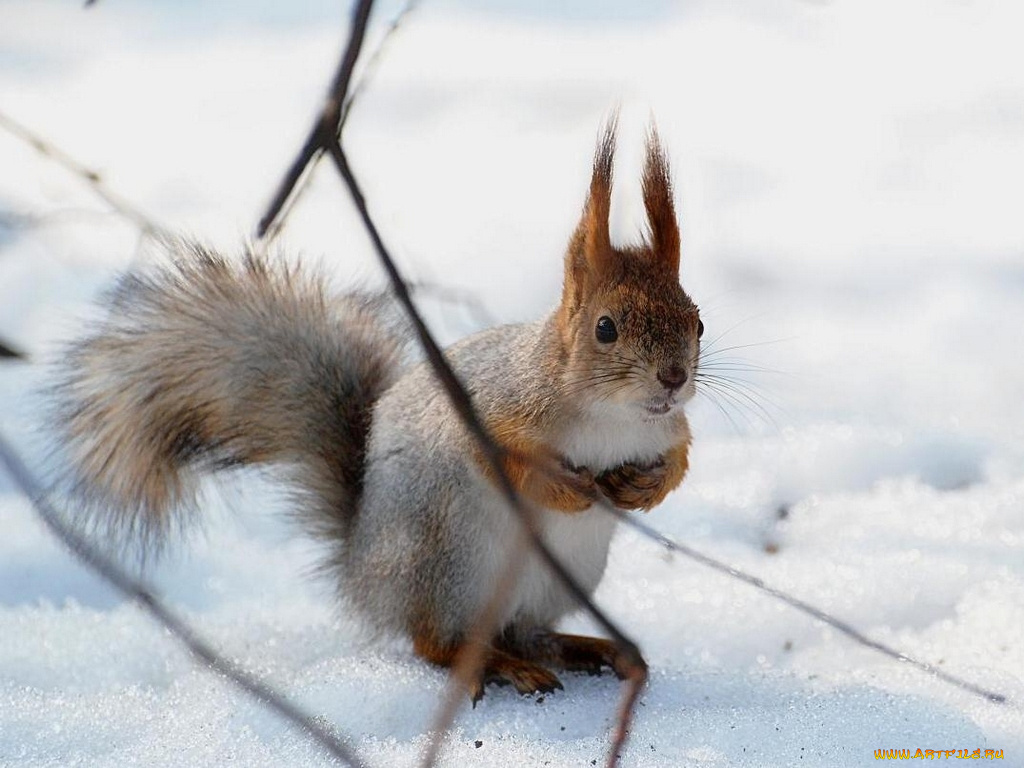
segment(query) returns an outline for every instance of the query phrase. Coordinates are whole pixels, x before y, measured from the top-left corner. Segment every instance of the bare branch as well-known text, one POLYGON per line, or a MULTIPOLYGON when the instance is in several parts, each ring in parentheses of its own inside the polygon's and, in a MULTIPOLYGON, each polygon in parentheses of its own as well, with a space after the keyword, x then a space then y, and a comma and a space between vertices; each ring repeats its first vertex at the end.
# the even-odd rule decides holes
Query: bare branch
POLYGON ((867 636, 848 623, 804 601, 766 583, 761 579, 713 558, 676 541, 647 525, 637 518, 607 503, 601 503, 601 508, 615 516, 647 538, 660 544, 671 552, 678 553, 703 565, 754 587, 764 593, 832 627, 861 645, 876 651, 897 661, 906 663, 949 684, 995 703, 1005 703, 1007 697, 949 673, 927 662, 921 661, 867 636))
POLYGON ((19 351, 16 351, 13 347, 9 346, 0 339, 0 359, 24 359, 25 355, 19 351))
POLYGON ((285 201, 275 219, 269 223, 266 232, 260 236, 259 242, 261 249, 265 252, 273 241, 279 237, 285 226, 292 212, 297 206, 310 187, 311 180, 322 158, 322 153, 317 153, 312 158, 296 182, 292 192, 286 197, 285 201))
POLYGON ((474 623, 472 632, 466 643, 466 651, 461 654, 451 671, 450 678, 442 704, 437 710, 426 750, 422 756, 420 765, 425 768, 435 765, 443 744, 460 706, 465 700, 465 693, 472 681, 484 664, 487 645, 497 630, 501 611, 519 580, 523 561, 522 556, 530 543, 521 527, 515 541, 509 552, 496 580, 496 587, 474 623))
POLYGON ((383 59, 383 55, 394 36, 410 13, 414 11, 420 0, 408 0, 401 10, 392 20, 378 45, 364 67, 360 78, 350 90, 345 100, 342 108, 336 136, 340 136, 354 105, 365 91, 372 80, 383 59))
POLYGON ((543 540, 533 514, 514 488, 502 464, 504 452, 494 441, 479 418, 467 392, 446 360, 415 306, 403 278, 394 263, 368 211, 364 196, 352 172, 340 142, 335 140, 329 147, 330 154, 347 186, 366 229, 369 234, 397 298, 409 317, 418 340, 435 374, 441 383, 457 413, 477 442, 505 500, 523 524, 531 547, 576 601, 616 643, 626 663, 636 673, 630 675, 618 732, 609 757, 609 766, 615 766, 632 711, 631 705, 646 681, 646 665, 637 647, 592 601, 543 540))
POLYGON ((39 484, 4 437, 0 434, 0 459, 13 479, 33 505, 39 517, 54 535, 81 561, 123 595, 139 604, 149 616, 162 626, 206 667, 223 676, 315 741, 329 754, 345 764, 358 768, 365 766, 348 744, 284 697, 269 685, 223 657, 184 621, 167 607, 140 582, 132 577, 93 547, 64 522, 39 484))
POLYGON ((491 327, 498 324, 498 321, 476 294, 471 291, 427 280, 415 280, 406 283, 411 292, 417 296, 425 296, 440 303, 457 306, 465 310, 476 324, 483 328, 491 327))
MULTIPOLYGON (((419 0, 408 0, 399 14, 391 21, 380 42, 364 67, 358 80, 352 88, 342 107, 336 134, 340 135, 353 106, 372 80, 382 60, 387 46, 406 18, 417 6, 419 0)), ((295 183, 292 193, 287 195, 285 203, 272 222, 268 226, 266 232, 261 234, 261 243, 264 249, 280 235, 290 215, 308 189, 311 181, 322 155, 318 152, 307 165, 295 183)))
POLYGON ((157 237, 168 237, 171 233, 127 200, 109 189, 104 183, 100 173, 86 166, 50 142, 42 138, 20 123, 0 111, 0 126, 16 137, 32 146, 38 153, 49 158, 85 182, 97 196, 104 200, 118 214, 130 221, 146 235, 157 237))
POLYGON ((264 215, 257 226, 257 237, 262 239, 277 219, 300 178, 306 171, 308 165, 336 139, 341 124, 342 110, 352 76, 364 39, 373 0, 359 0, 354 9, 349 38, 325 102, 317 119, 301 150, 286 173, 264 215))

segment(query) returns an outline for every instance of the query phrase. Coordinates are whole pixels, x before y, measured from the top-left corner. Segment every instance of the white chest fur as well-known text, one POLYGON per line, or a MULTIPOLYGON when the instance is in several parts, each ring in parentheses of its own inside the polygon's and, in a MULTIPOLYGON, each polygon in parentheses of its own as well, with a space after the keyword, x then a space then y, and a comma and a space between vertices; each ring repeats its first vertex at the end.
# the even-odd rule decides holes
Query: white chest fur
MULTIPOLYGON (((584 512, 575 514, 548 510, 541 510, 541 523, 544 540, 558 559, 587 594, 591 594, 600 581, 606 567, 609 545, 618 520, 607 512, 593 508, 584 512)), ((548 627, 562 616, 579 608, 575 600, 562 588, 557 579, 535 554, 530 554, 530 566, 524 568, 516 588, 511 614, 518 615, 529 622, 548 627)))
MULTIPOLYGON (((588 410, 566 425, 556 443, 557 449, 573 464, 587 467, 595 474, 628 461, 653 461, 686 437, 687 424, 681 410, 657 419, 645 420, 636 408, 617 404, 591 405, 588 410)), ((617 523, 615 516, 608 511, 593 507, 578 514, 543 509, 540 522, 545 541, 559 560, 588 594, 595 589, 605 570, 610 542, 617 523)), ((521 580, 517 586, 512 613, 541 624, 549 624, 578 607, 546 567, 531 554, 534 563, 523 569, 521 580)))
POLYGON ((618 466, 625 462, 652 461, 680 442, 686 433, 687 426, 681 408, 660 418, 644 419, 637 407, 613 403, 588 405, 586 412, 565 426, 557 447, 574 465, 587 467, 595 473, 618 466))
MULTIPOLYGON (((653 461, 686 438, 688 427, 681 408, 660 418, 646 419, 636 408, 613 403, 592 405, 583 413, 565 425, 554 445, 571 463, 588 468, 595 474, 628 462, 653 461)), ((593 507, 577 514, 553 510, 540 510, 540 521, 544 541, 588 595, 596 588, 605 570, 610 543, 618 521, 609 511, 593 507)), ((507 618, 548 626, 579 606, 535 554, 531 553, 517 583, 507 618)))

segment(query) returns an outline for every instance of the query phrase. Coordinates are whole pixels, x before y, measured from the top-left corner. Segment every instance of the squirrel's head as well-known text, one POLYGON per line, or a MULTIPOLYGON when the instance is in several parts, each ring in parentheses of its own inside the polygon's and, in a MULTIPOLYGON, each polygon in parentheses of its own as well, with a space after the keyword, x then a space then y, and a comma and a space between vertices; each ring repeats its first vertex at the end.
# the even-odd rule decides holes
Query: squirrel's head
POLYGON ((644 418, 660 418, 692 397, 702 328, 697 307, 679 283, 680 238, 667 162, 653 126, 648 136, 642 184, 649 234, 640 245, 617 248, 610 241, 609 222, 616 123, 614 117, 607 125, 596 150, 589 193, 580 221, 566 253, 563 298, 557 315, 568 360, 566 369, 574 390, 591 392, 602 401, 635 406, 644 418))

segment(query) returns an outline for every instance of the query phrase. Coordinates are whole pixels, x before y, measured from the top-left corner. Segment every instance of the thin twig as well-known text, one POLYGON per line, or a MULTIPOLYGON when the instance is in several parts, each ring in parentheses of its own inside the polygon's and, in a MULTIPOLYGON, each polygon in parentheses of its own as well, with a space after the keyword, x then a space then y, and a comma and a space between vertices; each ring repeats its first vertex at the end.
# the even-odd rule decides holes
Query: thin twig
POLYGON ((169 237, 170 231, 160 225, 130 202, 108 188, 104 183, 100 173, 86 166, 50 142, 42 138, 19 122, 0 111, 0 126, 16 137, 32 146, 37 152, 55 162, 84 181, 96 195, 105 201, 117 213, 130 221, 146 235, 157 237, 169 237))
POLYGON ((510 481, 502 462, 505 453, 492 438, 480 419, 467 392, 446 360, 415 306, 404 281, 393 261, 368 211, 365 199, 352 171, 339 141, 333 141, 328 150, 350 192, 364 225, 368 232, 398 300, 405 310, 428 361, 447 394, 456 412, 481 449, 485 460, 494 477, 499 491, 511 509, 516 513, 525 529, 531 547, 574 599, 614 641, 631 673, 628 678, 619 725, 609 758, 609 766, 615 766, 633 712, 631 706, 647 679, 646 665, 637 647, 590 599, 587 593, 572 576, 544 541, 535 518, 510 481))
POLYGON ((487 649, 494 634, 498 629, 499 617, 520 577, 523 562, 522 557, 529 545, 525 532, 521 527, 512 546, 508 550, 505 561, 495 583, 495 588, 474 622, 472 630, 463 650, 452 669, 442 704, 437 708, 428 743, 420 762, 421 768, 429 768, 436 763, 443 744, 460 706, 464 703, 467 690, 485 663, 487 649))
MULTIPOLYGON (((27 228, 37 223, 39 218, 7 211, 0 211, 0 239, 4 238, 4 230, 10 231, 27 228)), ((23 352, 19 351, 13 346, 0 339, 0 359, 10 359, 23 360, 27 357, 23 352)))
POLYGON ((383 55, 394 36, 408 16, 418 5, 419 0, 407 0, 401 11, 394 17, 383 35, 382 39, 364 66, 360 77, 348 93, 344 101, 340 116, 336 135, 340 137, 352 109, 372 81, 383 60, 383 55))
POLYGON ((292 194, 299 180, 315 157, 323 153, 337 137, 342 115, 342 110, 356 63, 364 40, 373 0, 359 0, 354 9, 349 38, 323 106, 303 146, 282 180, 266 212, 257 226, 257 237, 262 239, 279 216, 287 200, 292 194))
POLYGON ((7 344, 0 339, 0 359, 24 359, 25 355, 7 344))
MULTIPOLYGON (((353 106, 371 82, 383 59, 383 55, 389 43, 406 18, 418 4, 418 0, 407 0, 406 4, 391 22, 343 104, 340 115, 337 131, 339 135, 345 124, 353 106)), ((307 165, 297 181, 291 194, 287 196, 285 203, 279 213, 261 236, 260 244, 264 248, 270 245, 281 233, 289 217, 309 188, 322 154, 318 152, 307 165)))
POLYGON ((496 318, 478 296, 471 291, 427 280, 407 281, 407 286, 414 295, 422 295, 443 303, 461 307, 469 313, 475 323, 484 329, 499 324, 496 318))
POLYGON ((191 628, 188 623, 175 614, 142 584, 97 550, 65 523, 39 484, 4 437, 0 434, 0 459, 15 482, 33 505, 38 515, 53 534, 82 562, 126 597, 136 602, 194 656, 206 666, 226 678, 318 743, 326 752, 346 764, 358 768, 365 766, 348 744, 285 698, 269 685, 223 657, 191 628))
POLYGON ((293 192, 286 200, 275 220, 269 224, 266 232, 258 242, 264 253, 269 247, 281 234, 292 212, 297 206, 309 189, 311 184, 311 180, 322 158, 322 154, 318 153, 311 160, 306 168, 297 181, 293 192))
MULTIPOLYGON (((615 506, 605 498, 597 498, 593 505, 603 512, 611 515, 646 538, 664 547, 671 552, 679 554, 712 569, 752 586, 764 593, 832 627, 861 645, 900 662, 906 663, 953 686, 979 696, 991 702, 1001 704, 1007 701, 1006 695, 989 690, 980 685, 956 676, 927 662, 919 660, 869 637, 849 623, 801 599, 768 584, 762 579, 705 554, 694 548, 679 542, 643 522, 635 516, 615 506)), ((551 469, 535 461, 532 468, 554 477, 551 469)))
POLYGON ((649 526, 637 518, 607 503, 600 503, 601 507, 647 538, 663 546, 670 551, 687 557, 705 566, 748 584, 768 595, 832 627, 861 645, 896 660, 910 665, 945 682, 995 703, 1006 703, 1007 697, 949 673, 928 662, 921 661, 867 636, 848 623, 802 600, 766 583, 761 579, 711 557, 673 539, 649 526))

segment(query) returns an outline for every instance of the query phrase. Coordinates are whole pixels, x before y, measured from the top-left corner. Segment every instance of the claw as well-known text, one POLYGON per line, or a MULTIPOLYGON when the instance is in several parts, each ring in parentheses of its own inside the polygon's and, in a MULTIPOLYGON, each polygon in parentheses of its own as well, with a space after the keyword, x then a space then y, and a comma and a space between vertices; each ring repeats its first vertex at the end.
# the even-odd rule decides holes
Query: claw
POLYGON ((484 697, 485 689, 483 681, 480 680, 471 685, 469 692, 471 700, 472 706, 474 709, 479 701, 484 697))
POLYGON ((484 696, 486 685, 493 684, 501 686, 510 685, 519 693, 524 695, 549 694, 557 690, 563 690, 563 685, 556 675, 546 668, 535 662, 526 660, 512 654, 498 650, 492 650, 486 662, 485 667, 477 681, 470 686, 468 691, 474 707, 484 696))
POLYGON ((610 669, 619 679, 627 679, 633 672, 633 664, 612 641, 606 639, 556 633, 547 633, 541 636, 539 648, 542 660, 570 671, 579 671, 594 675, 602 675, 606 669, 610 669))
POLYGON ((595 480, 596 484, 616 506, 625 509, 648 508, 659 495, 665 482, 669 469, 666 463, 662 458, 649 465, 641 465, 627 463, 601 473, 595 480))

